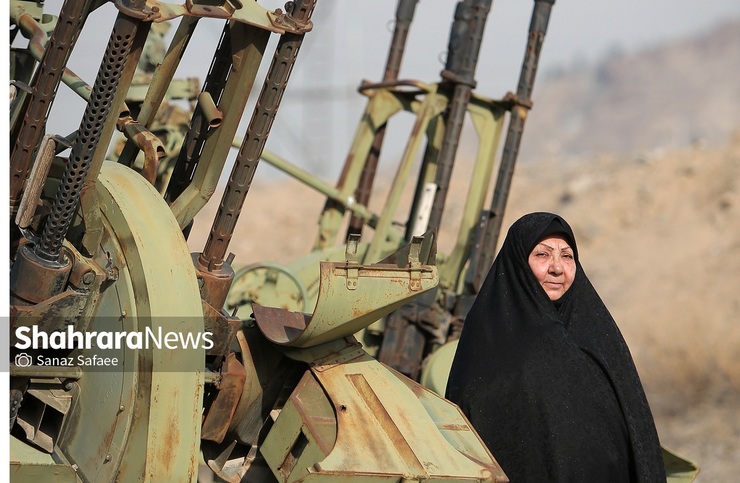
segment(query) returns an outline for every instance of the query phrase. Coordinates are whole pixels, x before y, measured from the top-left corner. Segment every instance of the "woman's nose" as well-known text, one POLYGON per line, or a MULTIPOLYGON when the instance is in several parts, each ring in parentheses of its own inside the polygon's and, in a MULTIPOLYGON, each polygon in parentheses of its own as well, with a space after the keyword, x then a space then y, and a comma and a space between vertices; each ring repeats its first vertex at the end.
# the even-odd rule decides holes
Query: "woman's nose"
POLYGON ((550 268, 550 272, 558 274, 563 272, 563 268, 562 263, 559 257, 553 257, 551 260, 550 268))

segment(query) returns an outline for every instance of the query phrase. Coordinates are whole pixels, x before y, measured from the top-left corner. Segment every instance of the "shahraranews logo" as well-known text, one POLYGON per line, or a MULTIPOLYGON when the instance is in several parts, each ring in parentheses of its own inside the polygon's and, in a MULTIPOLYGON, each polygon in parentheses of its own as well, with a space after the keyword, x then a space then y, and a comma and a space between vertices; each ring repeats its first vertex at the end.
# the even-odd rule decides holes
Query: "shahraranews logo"
POLYGON ((172 350, 181 349, 202 349, 207 350, 214 347, 213 336, 212 332, 195 333, 197 334, 170 331, 164 332, 161 326, 156 331, 147 326, 143 332, 137 331, 101 331, 79 332, 71 325, 64 331, 55 331, 50 334, 33 325, 16 328, 15 333, 17 340, 15 348, 23 350, 32 348, 37 349, 121 349, 124 345, 131 350, 156 348, 160 349, 164 348, 172 350))

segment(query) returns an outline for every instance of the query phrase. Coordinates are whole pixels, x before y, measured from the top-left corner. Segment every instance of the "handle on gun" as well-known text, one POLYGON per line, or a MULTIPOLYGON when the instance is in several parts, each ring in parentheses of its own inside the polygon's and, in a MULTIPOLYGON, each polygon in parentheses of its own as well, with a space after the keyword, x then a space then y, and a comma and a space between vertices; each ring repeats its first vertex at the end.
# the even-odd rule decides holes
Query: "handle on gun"
POLYGON ((429 228, 439 230, 443 213, 450 180, 464 119, 472 90, 475 85, 474 76, 486 21, 493 0, 462 0, 457 6, 449 40, 449 53, 445 71, 442 72, 442 77, 454 87, 445 122, 446 128, 437 162, 436 181, 437 189, 429 220, 429 228))

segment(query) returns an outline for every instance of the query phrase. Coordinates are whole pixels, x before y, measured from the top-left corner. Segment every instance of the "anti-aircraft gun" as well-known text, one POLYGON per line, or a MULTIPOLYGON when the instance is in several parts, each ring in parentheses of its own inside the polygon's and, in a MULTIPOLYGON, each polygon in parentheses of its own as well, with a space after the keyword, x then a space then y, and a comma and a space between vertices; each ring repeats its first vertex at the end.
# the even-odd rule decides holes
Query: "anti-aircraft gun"
MULTIPOLYGON (((473 93, 475 62, 490 1, 460 1, 451 37, 448 64, 440 84, 397 80, 400 61, 416 1, 401 0, 384 82, 360 86, 369 101, 338 187, 329 185, 263 149, 304 34, 311 30, 312 1, 290 2, 283 10, 266 10, 256 3, 190 0, 181 6, 148 0, 65 1, 57 19, 36 2, 13 0, 11 4, 11 37, 29 37, 28 46, 11 50, 11 292, 10 439, 12 480, 95 481, 194 481, 200 463, 227 481, 427 481, 505 481, 504 474, 456 407, 370 356, 366 350, 416 378, 426 356, 442 353, 436 347, 454 337, 467 300, 475 293, 475 278, 463 270, 472 253, 490 257, 495 242, 473 242, 472 232, 497 234, 503 207, 494 203, 488 212, 482 209, 505 112, 511 112, 509 162, 501 161, 495 199, 506 201, 506 188, 528 103, 526 91, 495 101, 473 93), (328 195, 313 253, 288 266, 265 263, 233 271, 227 248, 260 157, 328 195), (182 133, 182 148, 174 153, 157 130, 158 115, 175 82, 174 75, 199 22, 224 23, 201 93, 185 97, 197 101, 182 133), (445 229, 440 220, 460 127, 460 113, 468 112, 481 139, 457 244, 451 253, 438 256, 428 228, 445 229), (386 121, 401 110, 416 115, 416 123, 383 212, 376 216, 367 207, 386 121), (107 7, 118 13, 97 79, 90 85, 66 67, 80 30, 107 7), (231 143, 240 149, 204 252, 190 254, 184 241, 194 218, 214 192, 231 143), (46 120, 61 82, 88 102, 82 119, 64 136, 46 133, 46 120), (152 30, 170 20, 180 20, 172 42, 145 83, 137 82, 136 72, 152 30), (407 229, 402 233, 391 227, 399 198, 424 133, 428 141, 407 229), (236 138, 237 129, 271 34, 281 37, 244 139, 236 138), (345 243, 335 245, 345 211, 352 214, 345 243), (127 140, 111 157, 109 147, 116 128, 127 140), (363 243, 359 237, 364 225, 374 229, 373 241, 363 243), (362 335, 364 350, 352 335, 369 326, 362 335)), ((552 1, 537 0, 527 55, 538 52, 552 1)), ((537 57, 528 68, 530 89, 537 57)))
POLYGON ((356 236, 347 240, 343 260, 312 263, 319 274, 314 305, 298 312, 251 303, 249 314, 239 317, 223 309, 235 275, 227 249, 304 36, 314 27, 310 19, 316 0, 298 0, 271 11, 257 3, 231 0, 188 0, 183 6, 152 0, 65 0, 56 19, 34 1, 10 1, 11 38, 28 37, 28 45, 11 51, 12 92, 10 134, 10 465, 11 481, 195 481, 201 463, 225 481, 506 481, 502 471, 457 407, 371 357, 352 335, 408 301, 435 288, 439 280, 433 239, 416 236, 400 250, 390 250, 374 263, 365 263, 356 236), (165 189, 156 188, 163 142, 150 130, 178 67, 199 23, 221 22, 223 29, 165 189), (215 192, 270 38, 279 38, 203 252, 190 254, 185 241, 193 219, 215 192), (155 70, 142 101, 134 110, 125 103, 152 25, 173 20, 180 22, 165 55, 155 70), (89 84, 67 66, 83 27, 104 28, 106 11, 116 13, 97 77, 89 84), (47 119, 63 84, 85 100, 85 111, 63 134, 47 133, 47 119), (115 161, 106 161, 115 129, 127 138, 115 161))

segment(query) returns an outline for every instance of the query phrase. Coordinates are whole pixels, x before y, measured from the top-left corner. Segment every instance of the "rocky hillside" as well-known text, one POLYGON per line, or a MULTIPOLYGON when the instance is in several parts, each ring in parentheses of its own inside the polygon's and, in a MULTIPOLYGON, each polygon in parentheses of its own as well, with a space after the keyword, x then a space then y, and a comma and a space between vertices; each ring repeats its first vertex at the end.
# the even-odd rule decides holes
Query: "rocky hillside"
POLYGON ((631 56, 615 55, 596 66, 540 76, 533 95, 534 105, 526 130, 521 156, 523 162, 555 156, 582 159, 600 153, 630 153, 661 148, 675 148, 703 142, 713 145, 726 141, 740 121, 740 82, 736 81, 740 68, 740 19, 734 19, 698 37, 655 47, 631 56))

